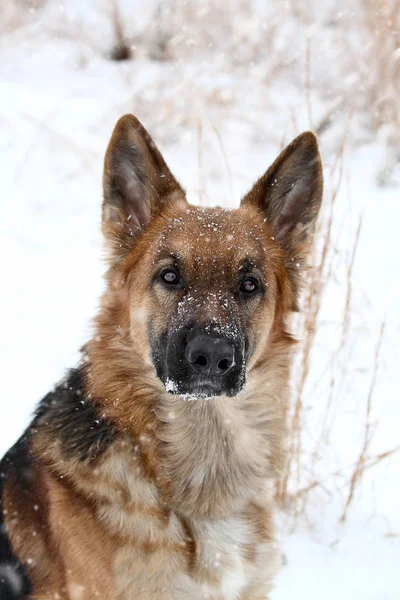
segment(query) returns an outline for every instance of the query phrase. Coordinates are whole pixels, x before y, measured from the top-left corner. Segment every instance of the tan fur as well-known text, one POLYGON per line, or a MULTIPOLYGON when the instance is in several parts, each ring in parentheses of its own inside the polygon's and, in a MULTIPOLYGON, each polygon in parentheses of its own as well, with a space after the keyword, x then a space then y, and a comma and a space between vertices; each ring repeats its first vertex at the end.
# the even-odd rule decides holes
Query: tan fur
MULTIPOLYGON (((106 205, 103 228, 112 249, 112 261, 93 339, 86 347, 86 393, 95 405, 97 413, 112 422, 116 435, 114 443, 99 457, 92 461, 64 460, 59 441, 42 426, 33 437, 32 450, 40 474, 33 493, 41 497, 47 519, 34 543, 27 542, 26 527, 35 527, 29 499, 19 499, 17 489, 11 482, 7 489, 7 527, 12 544, 33 579, 36 599, 64 598, 68 600, 146 600, 259 600, 269 593, 280 559, 273 531, 273 481, 279 477, 284 459, 285 418, 293 340, 286 332, 286 318, 296 303, 296 286, 285 261, 289 260, 263 215, 247 197, 238 211, 189 207, 179 186, 167 171, 167 188, 155 190, 162 199, 161 206, 151 195, 152 218, 142 233, 124 230, 123 236, 131 235, 135 242, 123 241, 116 220, 124 217, 106 205), (255 349, 247 366, 247 384, 237 397, 220 396, 206 400, 191 400, 167 393, 152 364, 149 337, 149 318, 156 332, 179 319, 179 311, 194 302, 193 316, 199 322, 217 322, 219 327, 229 327, 232 314, 239 310, 255 349), (262 264, 268 287, 265 299, 238 309, 227 290, 234 273, 246 256, 256 256, 262 264), (178 254, 193 285, 177 309, 178 298, 150 285, 151 276, 169 261, 170 253, 178 254), (17 511, 21 520, 9 516, 17 511)), ((113 151, 119 140, 119 132, 114 134, 106 160, 105 180, 112 190, 113 151)))

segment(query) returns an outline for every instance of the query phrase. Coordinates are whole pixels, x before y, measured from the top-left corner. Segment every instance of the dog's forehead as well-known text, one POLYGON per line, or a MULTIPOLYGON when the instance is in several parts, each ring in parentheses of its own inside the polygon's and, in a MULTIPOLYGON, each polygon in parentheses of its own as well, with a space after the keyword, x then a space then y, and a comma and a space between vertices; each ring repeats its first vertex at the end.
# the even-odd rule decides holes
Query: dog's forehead
POLYGON ((218 262, 234 266, 249 257, 261 260, 264 255, 261 239, 262 231, 262 223, 249 219, 244 211, 190 206, 168 218, 158 240, 157 253, 163 255, 170 254, 175 256, 184 262, 188 262, 194 265, 200 262, 218 262))

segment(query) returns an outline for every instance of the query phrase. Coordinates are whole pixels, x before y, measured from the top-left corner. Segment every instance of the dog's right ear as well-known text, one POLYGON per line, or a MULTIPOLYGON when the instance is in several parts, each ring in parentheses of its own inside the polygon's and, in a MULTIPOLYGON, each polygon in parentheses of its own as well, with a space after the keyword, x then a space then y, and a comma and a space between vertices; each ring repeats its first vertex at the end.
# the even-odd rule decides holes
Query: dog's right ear
POLYGON ((130 249, 135 239, 153 216, 169 202, 178 197, 184 197, 184 192, 171 173, 162 156, 149 134, 137 119, 132 115, 125 115, 119 119, 113 132, 105 157, 103 181, 103 189, 102 230, 111 250, 113 259, 122 258, 130 249))

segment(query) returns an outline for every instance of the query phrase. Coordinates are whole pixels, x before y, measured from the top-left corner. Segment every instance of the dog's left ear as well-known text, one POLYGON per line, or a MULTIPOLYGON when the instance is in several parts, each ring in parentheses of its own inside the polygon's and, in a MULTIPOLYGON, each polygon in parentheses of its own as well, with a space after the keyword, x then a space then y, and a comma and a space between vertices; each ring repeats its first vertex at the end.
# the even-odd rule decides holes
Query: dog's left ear
POLYGON ((297 255, 299 259, 304 258, 311 241, 322 198, 323 183, 322 168, 317 140, 314 134, 310 132, 305 132, 297 137, 290 145, 285 148, 265 174, 256 183, 252 189, 242 200, 242 206, 252 205, 263 213, 273 232, 274 237, 284 250, 290 253, 292 258, 297 255))
POLYGON ((131 247, 136 238, 146 226, 152 217, 168 203, 179 197, 184 198, 184 192, 172 174, 155 144, 143 125, 132 115, 128 114, 120 118, 115 127, 105 156, 103 182, 102 230, 112 252, 112 259, 121 258, 131 247))

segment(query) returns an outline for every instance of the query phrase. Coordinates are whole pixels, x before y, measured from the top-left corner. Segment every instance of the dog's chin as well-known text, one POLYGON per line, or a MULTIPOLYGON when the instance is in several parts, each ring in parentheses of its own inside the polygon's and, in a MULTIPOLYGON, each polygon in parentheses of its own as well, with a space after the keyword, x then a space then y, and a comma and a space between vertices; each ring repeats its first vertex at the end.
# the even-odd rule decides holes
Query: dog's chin
POLYGON ((244 385, 227 386, 219 380, 216 380, 201 378, 188 382, 176 381, 167 377, 167 379, 164 383, 166 391, 171 394, 178 395, 190 399, 207 399, 222 396, 234 397, 240 392, 244 385))

